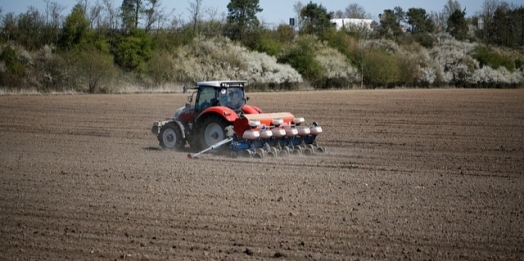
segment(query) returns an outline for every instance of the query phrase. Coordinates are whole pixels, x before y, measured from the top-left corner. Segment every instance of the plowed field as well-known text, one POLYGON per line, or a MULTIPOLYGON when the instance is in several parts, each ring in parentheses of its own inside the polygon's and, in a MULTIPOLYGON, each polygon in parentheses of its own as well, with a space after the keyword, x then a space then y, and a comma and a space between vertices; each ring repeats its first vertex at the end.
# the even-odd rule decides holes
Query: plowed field
POLYGON ((326 154, 269 159, 230 158, 208 153, 197 160, 188 160, 185 152, 162 151, 150 130, 153 121, 166 118, 185 103, 185 95, 177 94, 22 96, 0 96, 0 260, 363 260, 524 260, 524 90, 385 90, 266 93, 252 93, 250 103, 268 112, 288 111, 321 124, 325 132, 317 139, 327 150, 326 154))

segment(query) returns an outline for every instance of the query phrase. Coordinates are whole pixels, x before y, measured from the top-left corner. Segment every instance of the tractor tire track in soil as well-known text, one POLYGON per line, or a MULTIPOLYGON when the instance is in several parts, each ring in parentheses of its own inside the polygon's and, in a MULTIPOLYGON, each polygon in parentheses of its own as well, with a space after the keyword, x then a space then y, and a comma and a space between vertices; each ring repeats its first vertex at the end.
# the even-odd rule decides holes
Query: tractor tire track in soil
POLYGON ((268 112, 287 111, 306 118, 306 122, 318 121, 325 131, 317 140, 328 149, 325 154, 259 160, 206 154, 197 160, 186 160, 186 152, 162 151, 150 130, 153 121, 166 118, 186 102, 184 94, 24 96, 0 96, 0 260, 275 260, 524 260, 524 90, 404 90, 400 89, 270 93, 252 93, 250 102, 268 112))

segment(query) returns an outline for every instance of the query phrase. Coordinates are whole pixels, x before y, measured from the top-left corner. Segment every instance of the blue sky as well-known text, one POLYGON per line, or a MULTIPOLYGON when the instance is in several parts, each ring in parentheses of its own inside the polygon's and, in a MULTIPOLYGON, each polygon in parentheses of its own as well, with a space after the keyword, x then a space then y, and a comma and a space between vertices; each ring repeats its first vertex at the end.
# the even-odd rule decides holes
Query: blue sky
MULTIPOLYGON (((412 7, 423 8, 428 12, 435 11, 441 12, 447 0, 399 0, 395 1, 373 0, 353 0, 349 1, 333 0, 317 0, 312 2, 323 5, 329 11, 343 10, 351 3, 356 3, 364 7, 366 11, 371 14, 374 19, 377 19, 379 14, 385 9, 392 9, 396 6, 399 6, 406 10, 412 7)), ((287 23, 289 18, 295 16, 293 9, 294 3, 299 2, 296 0, 260 0, 260 5, 264 10, 258 14, 259 20, 269 25, 277 25, 281 23, 287 23)), ((27 11, 29 6, 33 6, 42 11, 45 5, 43 0, 0 0, 0 5, 4 13, 13 12, 17 14, 22 13, 27 11)), ((160 0, 165 11, 168 12, 173 9, 175 14, 184 20, 188 20, 189 15, 187 9, 191 0, 160 0)), ((471 16, 480 11, 484 0, 459 0, 463 9, 465 6, 467 16, 471 16)), ((203 4, 204 8, 211 8, 217 10, 219 14, 223 13, 227 13, 227 5, 231 0, 203 0, 203 4)), ((51 0, 49 1, 58 3, 66 8, 63 15, 69 14, 70 10, 77 2, 76 0, 51 0)), ((509 2, 519 5, 524 5, 524 0, 510 0, 509 2)), ((120 6, 123 0, 113 0, 115 6, 120 6)), ((96 3, 97 0, 87 0, 91 4, 96 3)), ((303 5, 309 3, 309 0, 302 0, 303 5)))

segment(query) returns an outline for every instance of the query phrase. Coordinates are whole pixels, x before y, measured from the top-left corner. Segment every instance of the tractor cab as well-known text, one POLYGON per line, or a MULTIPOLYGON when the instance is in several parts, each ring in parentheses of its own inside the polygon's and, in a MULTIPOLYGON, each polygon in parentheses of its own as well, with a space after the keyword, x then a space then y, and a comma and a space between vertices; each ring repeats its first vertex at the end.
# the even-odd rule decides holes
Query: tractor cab
POLYGON ((185 125, 190 124, 194 124, 197 119, 202 115, 212 112, 224 115, 229 115, 233 114, 240 115, 244 113, 257 113, 259 109, 249 106, 245 106, 248 99, 244 95, 244 88, 248 83, 245 81, 208 81, 204 82, 197 82, 196 86, 192 88, 195 91, 189 96, 184 108, 179 109, 173 118, 179 120, 185 125))
POLYGON ((243 81, 227 81, 223 82, 217 81, 210 81, 208 82, 198 82, 195 88, 197 91, 189 98, 190 104, 193 99, 193 95, 196 95, 195 103, 194 107, 196 116, 210 107, 217 106, 224 106, 240 114, 242 106, 246 105, 246 100, 244 96, 244 87, 247 83, 243 81))

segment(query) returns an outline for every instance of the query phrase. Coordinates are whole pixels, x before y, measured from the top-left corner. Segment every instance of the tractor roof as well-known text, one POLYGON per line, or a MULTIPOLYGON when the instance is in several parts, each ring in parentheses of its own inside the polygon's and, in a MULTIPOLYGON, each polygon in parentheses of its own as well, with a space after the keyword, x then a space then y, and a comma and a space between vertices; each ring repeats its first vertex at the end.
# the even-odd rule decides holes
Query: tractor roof
POLYGON ((207 81, 197 82, 197 88, 201 86, 221 87, 227 88, 228 87, 244 87, 248 85, 247 81, 239 80, 234 80, 230 81, 207 81))

